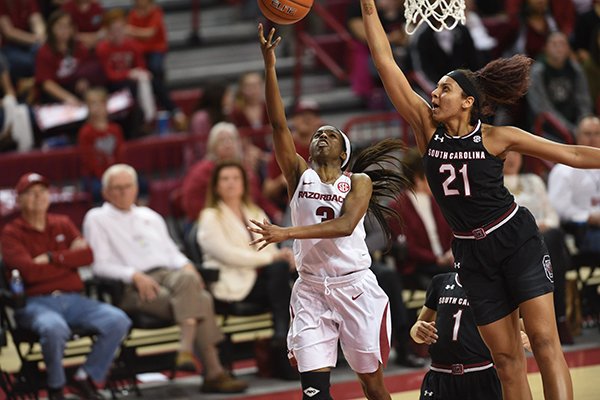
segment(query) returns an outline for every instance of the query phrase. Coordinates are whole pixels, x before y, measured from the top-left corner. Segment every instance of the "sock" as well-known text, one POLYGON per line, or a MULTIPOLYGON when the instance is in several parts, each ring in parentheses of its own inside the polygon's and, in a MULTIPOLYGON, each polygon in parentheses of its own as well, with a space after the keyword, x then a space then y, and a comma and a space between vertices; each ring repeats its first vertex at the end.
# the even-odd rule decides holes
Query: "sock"
POLYGON ((75 380, 80 381, 84 380, 88 378, 88 375, 85 370, 81 367, 79 367, 73 376, 75 380))

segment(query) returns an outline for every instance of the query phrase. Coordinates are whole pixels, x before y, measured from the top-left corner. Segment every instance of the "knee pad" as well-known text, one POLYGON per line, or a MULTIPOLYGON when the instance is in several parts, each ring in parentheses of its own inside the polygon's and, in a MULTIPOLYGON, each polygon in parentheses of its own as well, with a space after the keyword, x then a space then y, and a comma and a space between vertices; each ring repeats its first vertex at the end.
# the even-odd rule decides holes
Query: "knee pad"
POLYGON ((300 374, 303 395, 302 400, 333 400, 330 394, 330 370, 325 372, 305 372, 300 374))

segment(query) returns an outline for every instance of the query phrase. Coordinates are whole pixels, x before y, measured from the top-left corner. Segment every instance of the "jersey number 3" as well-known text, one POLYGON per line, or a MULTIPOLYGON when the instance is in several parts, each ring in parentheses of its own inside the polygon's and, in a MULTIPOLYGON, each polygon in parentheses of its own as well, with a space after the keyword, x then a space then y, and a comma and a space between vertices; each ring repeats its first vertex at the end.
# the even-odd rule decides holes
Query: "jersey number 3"
POLYGON ((334 219, 335 215, 333 208, 325 206, 321 206, 316 209, 316 215, 320 217, 321 217, 321 222, 323 222, 329 220, 334 219))
MULTIPOLYGON (((459 190, 455 188, 451 188, 450 185, 456 180, 457 176, 455 166, 451 164, 442 164, 439 169, 439 172, 443 174, 449 174, 449 175, 442 184, 445 196, 453 196, 461 194, 459 190)), ((471 191, 467 171, 467 164, 463 164, 461 168, 458 171, 462 176, 465 196, 471 196, 471 191)))

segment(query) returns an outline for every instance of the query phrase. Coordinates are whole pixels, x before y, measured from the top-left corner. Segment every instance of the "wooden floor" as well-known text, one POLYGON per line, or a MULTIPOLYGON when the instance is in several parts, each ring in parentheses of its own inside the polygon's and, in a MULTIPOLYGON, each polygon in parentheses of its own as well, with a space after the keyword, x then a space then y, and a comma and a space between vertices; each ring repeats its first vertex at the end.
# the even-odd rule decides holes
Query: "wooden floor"
MULTIPOLYGON (((193 399, 216 400, 301 400, 300 383, 257 377, 254 360, 247 360, 236 364, 236 374, 250 383, 249 391, 242 395, 205 395, 198 392, 202 379, 196 374, 181 374, 173 381, 167 381, 159 374, 140 376, 145 381, 140 384, 144 400, 174 400, 193 399)), ((600 332, 597 327, 584 330, 583 335, 576 337, 576 345, 564 347, 565 355, 570 368, 574 384, 575 400, 600 400, 600 332)), ((393 400, 414 400, 419 398, 419 387, 426 369, 421 370, 409 369, 396 366, 391 363, 386 370, 385 375, 386 385, 392 394, 393 400)), ((335 400, 345 400, 364 399, 359 385, 352 371, 342 362, 332 373, 332 394, 335 400)), ((528 359, 529 380, 535 400, 543 400, 541 380, 535 361, 530 355, 528 359)), ((0 365, 3 369, 15 361, 5 347, 0 357, 0 365)), ((124 399, 138 399, 132 392, 131 394, 118 396, 124 399)), ((0 391, 0 400, 5 398, 0 391)))

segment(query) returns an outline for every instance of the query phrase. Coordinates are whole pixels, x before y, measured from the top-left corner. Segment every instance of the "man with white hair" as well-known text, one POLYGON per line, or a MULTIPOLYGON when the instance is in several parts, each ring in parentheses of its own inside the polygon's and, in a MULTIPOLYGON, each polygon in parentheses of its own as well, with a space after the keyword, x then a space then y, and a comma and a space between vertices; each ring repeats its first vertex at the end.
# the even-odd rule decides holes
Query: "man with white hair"
POLYGON ((246 383, 232 377, 223 367, 219 359, 216 345, 224 338, 216 324, 213 300, 194 265, 181 253, 169 235, 165 221, 159 214, 149 208, 135 206, 138 194, 137 173, 130 165, 116 164, 107 169, 102 178, 102 193, 106 201, 102 206, 90 210, 84 218, 84 234, 95 254, 93 269, 95 275, 122 281, 127 285, 120 306, 126 311, 141 311, 164 318, 173 318, 181 328, 180 348, 177 357, 177 368, 185 370, 195 370, 193 354, 196 350, 204 365, 205 377, 201 390, 207 393, 242 393, 247 387, 246 383))

